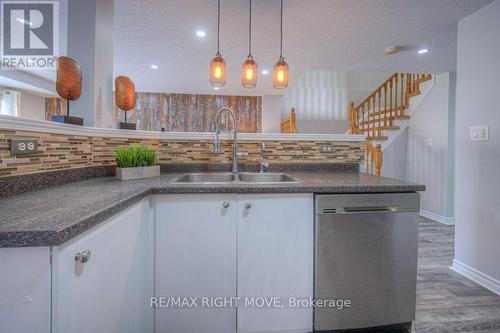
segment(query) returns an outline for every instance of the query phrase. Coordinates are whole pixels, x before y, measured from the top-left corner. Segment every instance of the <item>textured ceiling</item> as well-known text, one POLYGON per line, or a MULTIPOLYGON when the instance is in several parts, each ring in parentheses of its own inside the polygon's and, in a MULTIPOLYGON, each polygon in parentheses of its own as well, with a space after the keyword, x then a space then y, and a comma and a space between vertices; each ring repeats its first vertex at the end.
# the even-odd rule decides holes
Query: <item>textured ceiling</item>
MULTIPOLYGON (((490 0, 284 0, 284 55, 290 65, 292 81, 302 70, 312 68, 378 72, 411 71, 439 73, 454 69, 456 60, 456 22, 492 1, 490 0), (387 46, 400 45, 405 47, 398 55, 386 56, 383 51, 387 46), (415 50, 420 47, 427 47, 432 50, 429 54, 418 56, 415 50)), ((208 82, 208 65, 216 50, 216 0, 115 0, 114 69, 116 75, 122 74, 131 76, 139 91, 159 91, 193 93, 215 93, 208 82), (199 28, 207 32, 207 36, 201 39, 194 34, 199 28), (150 70, 150 64, 158 64, 159 70, 150 70)), ((259 75, 258 86, 254 89, 242 89, 239 78, 241 65, 248 53, 248 0, 222 0, 221 39, 221 52, 228 65, 227 84, 216 93, 224 94, 272 94, 283 93, 272 88, 271 76, 259 75)), ((265 68, 271 70, 279 55, 279 0, 254 0, 253 44, 252 53, 261 70, 265 68)))

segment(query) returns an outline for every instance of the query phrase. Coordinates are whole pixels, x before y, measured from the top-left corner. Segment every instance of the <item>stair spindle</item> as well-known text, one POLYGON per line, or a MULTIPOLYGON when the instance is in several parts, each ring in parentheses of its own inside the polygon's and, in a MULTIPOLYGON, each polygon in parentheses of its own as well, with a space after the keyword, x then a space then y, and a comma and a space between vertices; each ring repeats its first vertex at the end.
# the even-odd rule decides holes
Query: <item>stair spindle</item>
POLYGON ((378 102, 378 106, 379 116, 380 118, 381 110, 382 110, 381 105, 381 92, 379 89, 377 92, 378 102))
POLYGON ((411 75, 412 74, 408 73, 406 75, 406 93, 408 96, 411 92, 411 75))
POLYGON ((396 73, 395 78, 395 110, 394 115, 397 116, 399 111, 398 106, 398 89, 399 73, 396 73))
POLYGON ((384 92, 384 126, 387 126, 387 89, 387 84, 385 84, 383 88, 384 92))
POLYGON ((404 107, 404 73, 402 73, 400 74, 401 82, 401 89, 400 106, 399 115, 403 115, 404 107))
POLYGON ((390 107, 389 105, 390 112, 390 116, 388 120, 389 126, 392 126, 393 124, 393 82, 392 78, 389 82, 390 90, 390 107))
POLYGON ((372 124, 372 136, 376 136, 376 106, 375 95, 373 95, 372 98, 372 108, 373 120, 374 120, 372 124))

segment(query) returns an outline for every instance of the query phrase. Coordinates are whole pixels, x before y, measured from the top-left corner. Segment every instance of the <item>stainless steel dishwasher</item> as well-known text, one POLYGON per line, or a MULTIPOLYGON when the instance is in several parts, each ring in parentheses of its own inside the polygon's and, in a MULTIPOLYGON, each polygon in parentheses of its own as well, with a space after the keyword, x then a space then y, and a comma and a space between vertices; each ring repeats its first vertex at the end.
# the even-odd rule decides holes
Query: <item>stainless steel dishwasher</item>
POLYGON ((343 301, 342 306, 316 306, 314 312, 314 331, 329 331, 378 327, 388 325, 407 324, 415 319, 416 285, 418 249, 418 216, 420 197, 418 193, 382 193, 378 194, 349 194, 315 195, 315 278, 314 295, 315 300, 328 300, 343 301))

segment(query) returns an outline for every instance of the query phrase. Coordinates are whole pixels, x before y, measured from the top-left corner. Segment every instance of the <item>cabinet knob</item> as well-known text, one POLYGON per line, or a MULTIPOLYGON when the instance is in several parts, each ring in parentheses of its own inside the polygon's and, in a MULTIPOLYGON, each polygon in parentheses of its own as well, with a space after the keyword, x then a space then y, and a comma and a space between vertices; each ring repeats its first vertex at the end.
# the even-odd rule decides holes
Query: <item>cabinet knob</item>
POLYGON ((252 206, 250 202, 246 202, 245 204, 245 208, 246 210, 250 210, 252 206))
POLYGON ((224 201, 223 203, 223 207, 227 209, 227 207, 228 209, 230 205, 229 201, 224 201))
POLYGON ((85 263, 90 259, 91 255, 91 251, 89 250, 83 250, 85 251, 78 252, 75 256, 75 261, 77 261, 81 263, 85 263))

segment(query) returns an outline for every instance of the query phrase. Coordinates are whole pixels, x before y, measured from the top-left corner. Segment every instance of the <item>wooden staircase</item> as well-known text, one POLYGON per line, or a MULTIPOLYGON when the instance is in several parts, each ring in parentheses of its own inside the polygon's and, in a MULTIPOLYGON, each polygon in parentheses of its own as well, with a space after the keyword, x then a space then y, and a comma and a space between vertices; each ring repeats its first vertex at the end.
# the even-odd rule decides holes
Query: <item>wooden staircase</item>
POLYGON ((373 143, 377 141, 382 142, 388 140, 387 131, 399 131, 400 127, 396 125, 396 120, 403 120, 411 118, 406 112, 410 107, 410 98, 417 96, 421 94, 420 85, 424 82, 431 80, 432 74, 398 73, 394 73, 357 106, 352 101, 349 106, 349 134, 364 134, 366 138, 365 148, 366 160, 366 169, 367 173, 373 173, 380 176, 383 162, 381 143, 373 143))

